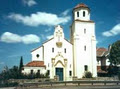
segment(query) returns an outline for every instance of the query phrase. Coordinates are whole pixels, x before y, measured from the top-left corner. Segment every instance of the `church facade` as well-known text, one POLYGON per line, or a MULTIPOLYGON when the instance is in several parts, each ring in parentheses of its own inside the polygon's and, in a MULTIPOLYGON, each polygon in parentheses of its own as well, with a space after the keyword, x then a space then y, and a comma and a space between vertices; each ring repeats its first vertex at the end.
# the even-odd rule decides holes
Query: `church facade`
POLYGON ((84 75, 86 71, 90 71, 93 75, 93 77, 97 77, 97 68, 96 49, 96 44, 95 29, 95 25, 94 21, 90 20, 90 8, 84 4, 78 4, 73 10, 73 21, 71 26, 70 27, 70 41, 66 40, 64 36, 63 28, 59 25, 55 27, 54 35, 53 38, 52 38, 45 42, 39 47, 31 51, 32 57, 32 61, 25 65, 24 68, 23 73, 36 73, 38 72, 43 74, 47 72, 49 73, 49 75, 50 79, 54 79, 55 75, 59 77, 59 80, 63 81, 73 80, 73 78, 82 78, 84 75))

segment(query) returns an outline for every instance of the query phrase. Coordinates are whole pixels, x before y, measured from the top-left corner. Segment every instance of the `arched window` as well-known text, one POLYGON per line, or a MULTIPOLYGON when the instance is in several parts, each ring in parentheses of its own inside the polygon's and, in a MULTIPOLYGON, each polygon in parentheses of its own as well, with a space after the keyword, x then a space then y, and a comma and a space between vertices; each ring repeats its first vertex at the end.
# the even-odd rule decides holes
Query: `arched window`
POLYGON ((86 71, 88 71, 88 66, 86 64, 84 67, 85 72, 86 71))
POLYGON ((84 29, 84 34, 86 34, 86 29, 84 29))
POLYGON ((83 17, 85 17, 85 11, 83 11, 83 17))
POLYGON ((64 53, 66 53, 66 48, 64 48, 64 53))
POLYGON ((69 71, 69 76, 72 76, 72 71, 69 71))
POLYGON ((77 17, 79 17, 79 12, 77 12, 77 17))
POLYGON ((54 53, 54 48, 52 48, 52 52, 54 53))
POLYGON ((37 73, 40 74, 40 70, 37 70, 37 73))
POLYGON ((33 70, 30 70, 31 76, 33 74, 33 70))
POLYGON ((84 46, 84 51, 86 51, 86 46, 84 46))

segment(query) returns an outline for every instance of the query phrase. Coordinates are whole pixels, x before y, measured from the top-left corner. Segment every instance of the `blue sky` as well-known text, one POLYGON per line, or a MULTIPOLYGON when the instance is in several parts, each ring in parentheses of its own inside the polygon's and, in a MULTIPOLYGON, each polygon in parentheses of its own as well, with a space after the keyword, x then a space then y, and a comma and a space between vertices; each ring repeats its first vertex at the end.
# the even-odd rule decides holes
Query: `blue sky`
POLYGON ((84 3, 90 7, 91 11, 91 20, 95 21, 96 25, 96 29, 97 47, 103 47, 107 48, 109 44, 111 44, 117 40, 120 40, 120 8, 119 3, 120 5, 120 0, 1 0, 0 3, 0 72, 3 68, 3 67, 7 65, 7 66, 11 67, 14 65, 18 65, 20 60, 20 56, 23 56, 24 64, 25 64, 30 61, 31 61, 31 56, 30 51, 35 48, 40 46, 43 42, 50 38, 54 31, 54 26, 58 24, 62 25, 64 29, 65 36, 69 41, 70 30, 69 28, 72 22, 72 10, 76 5, 80 3, 84 3))

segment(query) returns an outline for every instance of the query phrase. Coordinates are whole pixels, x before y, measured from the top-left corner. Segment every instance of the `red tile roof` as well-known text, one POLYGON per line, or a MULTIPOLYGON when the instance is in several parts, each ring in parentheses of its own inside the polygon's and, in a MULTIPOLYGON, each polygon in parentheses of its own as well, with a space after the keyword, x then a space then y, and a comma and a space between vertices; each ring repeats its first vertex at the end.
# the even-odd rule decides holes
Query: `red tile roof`
POLYGON ((99 48, 95 49, 97 50, 97 57, 100 57, 105 55, 106 53, 107 51, 108 53, 108 50, 104 48, 99 48))
POLYGON ((81 7, 84 8, 88 8, 88 6, 83 3, 78 4, 77 7, 76 5, 74 9, 81 8, 81 7))
POLYGON ((44 65, 44 61, 33 61, 29 62, 29 63, 24 66, 26 67, 47 67, 44 65))

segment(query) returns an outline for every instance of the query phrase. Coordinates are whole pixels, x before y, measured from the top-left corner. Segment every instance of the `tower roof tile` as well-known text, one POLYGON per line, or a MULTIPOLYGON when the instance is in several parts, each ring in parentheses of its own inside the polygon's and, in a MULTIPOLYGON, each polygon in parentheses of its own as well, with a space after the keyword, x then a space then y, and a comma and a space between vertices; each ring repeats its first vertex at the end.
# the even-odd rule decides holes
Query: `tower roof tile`
POLYGON ((74 9, 81 8, 81 7, 84 8, 90 8, 88 6, 83 3, 79 3, 81 4, 76 5, 74 9))

